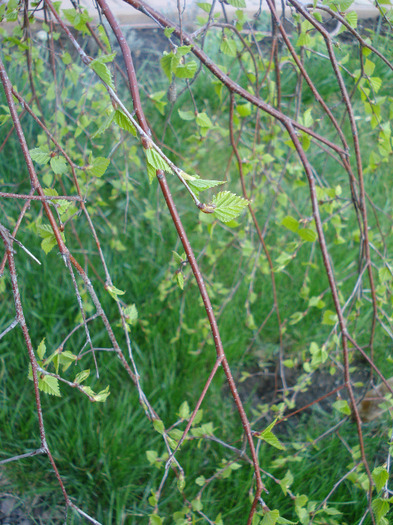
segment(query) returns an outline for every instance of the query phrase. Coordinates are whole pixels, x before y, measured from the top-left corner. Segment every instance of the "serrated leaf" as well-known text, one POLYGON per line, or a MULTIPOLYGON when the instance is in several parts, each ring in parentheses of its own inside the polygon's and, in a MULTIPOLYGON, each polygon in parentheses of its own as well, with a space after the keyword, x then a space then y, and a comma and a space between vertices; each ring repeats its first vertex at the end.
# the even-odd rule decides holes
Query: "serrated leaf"
POLYGON ((148 148, 144 150, 146 151, 145 152, 148 164, 150 164, 156 170, 162 170, 166 172, 171 173, 172 171, 171 169, 165 160, 152 148, 148 148))
POLYGON ((273 511, 268 511, 264 516, 262 520, 259 525, 276 525, 279 517, 279 511, 277 510, 271 510, 273 511))
POLYGON ((198 178, 194 178, 193 180, 187 181, 188 184, 193 191, 196 195, 198 198, 199 193, 208 189, 211 188, 224 184, 224 181, 212 180, 208 180, 202 179, 198 178))
POLYGON ((177 66, 174 72, 175 76, 179 78, 183 78, 192 79, 194 76, 197 70, 197 65, 196 61, 192 60, 191 60, 183 64, 181 64, 177 66))
POLYGON ((58 379, 52 376, 46 375, 43 376, 43 377, 39 379, 39 383, 38 385, 40 390, 47 394, 59 397, 61 397, 61 394, 59 388, 58 379))
POLYGON ((45 151, 40 148, 35 148, 31 150, 28 150, 33 161, 37 162, 38 164, 43 165, 47 163, 50 159, 50 155, 49 152, 45 151))
POLYGON ((43 360, 44 356, 46 352, 45 338, 43 338, 39 345, 37 349, 37 354, 40 360, 43 360))
POLYGON ((220 50, 226 55, 232 57, 236 57, 237 55, 237 48, 236 43, 234 39, 226 36, 224 35, 220 46, 220 50))
POLYGON ((235 218, 239 216, 243 209, 249 205, 247 200, 228 191, 224 191, 219 193, 213 197, 213 204, 215 207, 214 214, 217 218, 223 222, 228 222, 235 218))
POLYGON ((87 170, 90 175, 97 177, 101 177, 105 172, 110 163, 110 159, 108 159, 104 157, 97 157, 93 159, 93 163, 91 164, 87 170))
POLYGON ((156 176, 156 169, 151 164, 147 163, 147 171, 149 183, 150 185, 155 180, 156 176))
POLYGON ((103 82, 113 89, 115 89, 111 72, 104 62, 100 59, 94 59, 89 65, 90 68, 94 70, 96 74, 100 77, 103 82))
POLYGON ((266 442, 272 446, 280 450, 285 450, 285 446, 279 441, 277 437, 273 434, 272 430, 277 422, 276 418, 267 428, 258 435, 258 438, 266 442))
POLYGON ((57 244, 56 237, 55 239, 54 233, 51 237, 47 237, 43 239, 41 243, 41 247, 45 253, 46 254, 48 254, 57 244))
POLYGON ((388 480, 389 478, 389 474, 385 468, 381 466, 375 468, 372 473, 372 477, 375 483, 377 491, 378 492, 381 490, 388 480))
POLYGON ((385 499, 379 498, 377 498, 372 501, 372 507, 375 514, 375 516, 377 524, 378 524, 382 525, 381 521, 384 517, 389 511, 390 507, 389 502, 385 499))
POLYGON ((357 23, 358 17, 356 11, 351 11, 345 15, 345 18, 348 23, 352 28, 356 28, 357 27, 357 23))
POLYGON ((51 158, 50 163, 51 167, 53 170, 55 174, 60 175, 67 173, 68 169, 68 165, 65 158, 62 156, 57 156, 59 157, 55 157, 51 158))
POLYGON ((176 264, 178 265, 182 264, 183 260, 182 258, 177 252, 173 251, 172 254, 173 252, 174 259, 176 264))
POLYGON ((74 379, 74 383, 80 384, 88 378, 90 374, 90 369, 86 369, 77 374, 74 379))
POLYGON ((118 110, 116 110, 113 118, 114 120, 123 130, 127 131, 136 137, 137 133, 135 128, 134 126, 128 117, 122 111, 118 110))

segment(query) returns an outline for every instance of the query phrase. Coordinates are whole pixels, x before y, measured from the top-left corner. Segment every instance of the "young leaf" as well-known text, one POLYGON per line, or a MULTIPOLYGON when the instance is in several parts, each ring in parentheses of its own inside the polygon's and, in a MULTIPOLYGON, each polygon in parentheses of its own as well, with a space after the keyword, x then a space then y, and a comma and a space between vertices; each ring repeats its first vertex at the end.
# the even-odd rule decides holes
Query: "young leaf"
POLYGON ((258 435, 258 438, 266 442, 272 446, 280 450, 285 450, 285 446, 283 445, 273 433, 272 430, 276 423, 277 419, 276 419, 263 431, 258 435))
POLYGON ((95 158, 94 158, 92 163, 87 170, 89 174, 95 177, 101 177, 105 172, 107 168, 110 163, 110 159, 108 159, 104 157, 97 157, 95 158))
POLYGON ((60 392, 57 378, 48 375, 44 375, 43 377, 39 379, 39 389, 45 393, 59 397, 61 397, 61 393, 60 392))
POLYGON ((123 309, 123 311, 125 318, 127 324, 131 325, 135 325, 138 318, 138 312, 136 307, 135 304, 133 304, 123 309))
POLYGON ((381 466, 375 468, 372 473, 372 477, 375 483, 377 491, 378 492, 380 491, 388 480, 389 478, 389 474, 385 468, 381 466))
POLYGON ((105 389, 96 394, 93 395, 94 400, 97 402, 105 402, 107 398, 110 394, 109 389, 109 384, 105 389))
POLYGON ((246 3, 245 0, 228 0, 228 3, 234 7, 239 8, 244 8, 246 7, 246 3))
POLYGON ((50 162, 50 164, 55 174, 61 175, 67 173, 68 167, 66 160, 63 156, 59 156, 57 157, 53 157, 50 162))
POLYGON ((94 70, 96 74, 100 77, 103 82, 113 89, 115 88, 113 81, 112 75, 109 69, 106 65, 104 60, 100 57, 92 61, 89 65, 90 68, 94 70))
POLYGON ((126 294, 124 293, 126 292, 119 289, 112 285, 113 286, 107 286, 106 289, 109 293, 116 301, 118 300, 117 296, 126 294))
POLYGON ((193 180, 190 180, 187 182, 190 187, 196 195, 198 197, 199 193, 208 189, 225 183, 225 181, 211 180, 207 180, 201 179, 197 176, 194 176, 193 180))
POLYGON ((342 399, 338 399, 337 401, 332 404, 333 408, 337 410, 339 412, 345 415, 351 415, 351 410, 349 406, 347 401, 342 399))
POLYGON ((88 378, 90 374, 90 369, 87 369, 82 371, 75 376, 74 383, 80 384, 88 378))
POLYGON ((191 110, 187 111, 183 111, 179 109, 178 112, 179 115, 182 120, 190 121, 195 119, 195 113, 192 111, 191 110))
POLYGON ((175 70, 174 72, 177 78, 185 78, 189 79, 193 78, 196 72, 197 68, 197 64, 194 60, 190 60, 184 64, 180 64, 175 70))
POLYGON ((178 414, 180 418, 187 420, 188 420, 191 415, 191 412, 187 401, 184 401, 180 406, 178 414))
POLYGON ((33 161, 37 162, 37 164, 44 165, 50 160, 50 156, 49 152, 43 150, 43 149, 39 148, 35 148, 29 151, 31 157, 33 161))
POLYGON ((209 128, 213 127, 213 124, 208 116, 205 112, 201 112, 203 113, 198 113, 196 117, 196 121, 199 126, 205 128, 209 128))
POLYGON ((43 360, 44 356, 46 351, 45 338, 43 338, 39 345, 37 349, 37 354, 40 360, 43 360))
POLYGON ((122 111, 118 110, 116 110, 114 116, 114 121, 124 130, 130 132, 135 138, 137 134, 134 126, 127 116, 122 111))
POLYGON ((248 204, 247 200, 228 191, 224 191, 219 193, 213 197, 213 205, 215 206, 214 213, 217 218, 223 222, 228 222, 237 217, 238 217, 243 210, 248 204))
POLYGON ((102 133, 108 129, 114 119, 115 113, 111 112, 110 115, 108 115, 106 119, 96 132, 92 135, 92 138, 95 138, 102 134, 102 133))
POLYGON ((175 29, 174 28, 170 28, 168 27, 164 29, 164 35, 168 38, 169 38, 175 29))
POLYGON ((162 170, 171 173, 172 171, 171 169, 164 159, 152 148, 149 148, 145 150, 145 152, 146 156, 148 164, 149 164, 154 168, 157 170, 162 170))

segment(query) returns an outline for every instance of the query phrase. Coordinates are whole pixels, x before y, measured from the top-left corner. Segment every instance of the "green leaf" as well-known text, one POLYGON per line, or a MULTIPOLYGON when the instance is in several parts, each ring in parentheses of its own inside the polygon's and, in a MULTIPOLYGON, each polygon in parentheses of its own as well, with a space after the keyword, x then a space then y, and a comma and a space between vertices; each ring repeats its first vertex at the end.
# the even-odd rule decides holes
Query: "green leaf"
POLYGON ((93 396, 95 401, 98 402, 105 402, 107 398, 110 394, 109 389, 109 384, 106 388, 93 396))
POLYGON ((200 179, 198 176, 194 176, 193 180, 187 180, 187 182, 190 187, 196 195, 198 197, 199 193, 213 187, 224 184, 225 183, 224 181, 200 179))
POLYGON ((176 77, 181 78, 185 78, 189 79, 193 78, 197 70, 197 65, 196 61, 192 60, 185 63, 186 64, 181 64, 175 69, 174 73, 176 77))
POLYGON ((138 318, 138 312, 135 304, 132 304, 123 309, 123 311, 125 318, 126 323, 130 325, 135 325, 138 318))
POLYGON ((30 155, 33 161, 37 162, 37 164, 44 165, 50 160, 50 156, 49 152, 43 150, 43 149, 39 148, 35 148, 30 150, 29 151, 30 155))
POLYGON ((228 0, 228 3, 234 7, 239 8, 245 8, 246 6, 246 1, 244 0, 228 0))
POLYGON ((154 464, 158 458, 158 453, 154 450, 149 450, 145 452, 147 453, 146 454, 147 460, 148 460, 150 464, 154 464))
POLYGON ((275 419, 268 427, 257 436, 260 439, 266 442, 272 446, 280 450, 285 450, 285 446, 279 441, 277 437, 273 434, 272 430, 275 425, 277 421, 277 419, 275 419))
POLYGON ((165 430, 165 427, 163 421, 159 419, 154 419, 153 422, 153 426, 156 431, 161 434, 164 434, 165 430))
POLYGON ((309 242, 314 242, 316 241, 318 237, 317 233, 313 230, 309 228, 302 228, 297 231, 298 234, 304 241, 309 242))
POLYGON ((205 484, 206 478, 202 475, 198 477, 195 481, 195 483, 199 486, 203 486, 205 484))
POLYGON ((236 57, 237 55, 237 48, 236 43, 234 39, 226 36, 224 35, 220 46, 220 50, 226 55, 232 57, 236 57))
POLYGON ((390 507, 389 502, 385 499, 379 498, 377 498, 372 501, 372 507, 375 514, 375 516, 377 524, 378 524, 382 525, 381 521, 384 517, 389 511, 390 507))
POLYGON ((382 489, 389 478, 389 474, 385 468, 381 466, 375 468, 372 473, 372 477, 375 483, 377 491, 378 492, 382 489))
POLYGON ((338 399, 337 401, 332 404, 333 408, 339 412, 345 415, 351 415, 351 410, 349 406, 347 401, 342 399, 338 399))
POLYGON ((87 369, 82 371, 75 376, 74 383, 80 384, 88 378, 90 374, 90 369, 87 369))
POLYGON ((91 62, 89 65, 90 68, 94 70, 96 74, 100 77, 103 82, 113 89, 115 89, 111 72, 104 62, 103 57, 99 57, 91 62))
POLYGON ((176 272, 175 277, 178 285, 181 290, 185 289, 184 288, 184 277, 182 273, 183 272, 176 272))
POLYGON ((175 30, 174 28, 166 27, 164 30, 164 34, 168 39, 174 31, 175 30))
POLYGON ((68 165, 65 158, 62 156, 57 156, 59 157, 55 157, 51 158, 50 164, 55 174, 60 175, 67 173, 68 169, 68 165))
POLYGON ((58 383, 58 379, 52 376, 46 375, 43 376, 43 377, 39 379, 39 383, 38 385, 40 390, 47 394, 59 397, 61 397, 61 393, 60 392, 58 383))
POLYGON ((149 525, 161 525, 164 523, 164 519, 160 517, 156 514, 151 514, 149 518, 149 525))
POLYGON ((217 218, 223 222, 228 222, 235 218, 239 216, 243 209, 248 206, 249 201, 228 191, 224 191, 219 193, 213 197, 214 214, 217 218))
POLYGON ((287 228, 289 230, 296 233, 298 231, 299 227, 299 221, 298 221, 294 218, 291 216, 286 216, 281 222, 281 224, 287 228))
POLYGON ((118 299, 117 297, 120 295, 124 295, 125 293, 126 292, 119 289, 112 285, 113 286, 107 286, 106 289, 113 298, 117 301, 118 299))
POLYGON ((152 148, 148 148, 144 150, 146 151, 145 152, 148 164, 150 164, 156 170, 162 170, 166 172, 171 173, 172 171, 171 169, 165 160, 161 157, 159 153, 152 148))
POLYGON ((107 117, 103 123, 99 128, 92 136, 92 138, 96 138, 109 128, 114 118, 115 114, 114 112, 111 112, 107 117))
POLYGON ((277 510, 274 510, 267 512, 260 523, 260 525, 276 525, 279 517, 279 511, 277 510))
POLYGON ((211 13, 210 12, 212 5, 210 3, 204 2, 198 2, 197 5, 201 9, 207 13, 211 13))
POLYGON ((56 351, 58 357, 58 361, 60 365, 61 364, 63 372, 64 372, 68 369, 71 364, 77 360, 77 356, 71 352, 69 351, 64 351, 62 352, 56 351))
POLYGON ((67 19, 73 26, 76 30, 81 31, 88 34, 88 29, 85 23, 92 21, 92 18, 88 14, 87 10, 85 9, 81 12, 77 11, 74 9, 63 9, 62 11, 67 19))
POLYGON ((190 418, 191 414, 191 412, 187 401, 184 401, 180 406, 178 414, 181 419, 183 419, 187 420, 190 418))
POLYGON ((136 137, 137 135, 136 129, 128 117, 121 111, 116 109, 113 119, 119 126, 121 128, 126 131, 130 132, 132 135, 136 137))
POLYGON ((44 356, 46 351, 45 338, 43 338, 39 345, 37 349, 37 354, 40 360, 43 360, 44 356))
POLYGON ((245 103, 247 104, 239 104, 236 106, 236 110, 238 114, 242 117, 246 117, 250 115, 251 113, 251 104, 249 103, 245 103))
POLYGON ((179 109, 178 112, 179 115, 182 120, 191 121, 195 119, 195 113, 192 111, 191 110, 187 111, 183 111, 179 109))
POLYGON ((323 315, 322 324, 331 326, 335 325, 338 320, 338 317, 336 313, 330 310, 326 310, 323 315))
POLYGON ((101 177, 106 171, 106 170, 110 163, 110 159, 108 159, 104 157, 97 157, 93 159, 93 163, 91 164, 87 170, 89 174, 95 177, 101 177))
POLYGON ((358 17, 356 11, 351 11, 345 15, 345 18, 348 23, 351 26, 349 27, 355 28, 357 27, 357 23, 358 17))
POLYGON ((209 128, 213 127, 213 124, 208 116, 205 112, 201 112, 203 113, 198 113, 196 117, 196 121, 199 126, 205 128, 209 128))

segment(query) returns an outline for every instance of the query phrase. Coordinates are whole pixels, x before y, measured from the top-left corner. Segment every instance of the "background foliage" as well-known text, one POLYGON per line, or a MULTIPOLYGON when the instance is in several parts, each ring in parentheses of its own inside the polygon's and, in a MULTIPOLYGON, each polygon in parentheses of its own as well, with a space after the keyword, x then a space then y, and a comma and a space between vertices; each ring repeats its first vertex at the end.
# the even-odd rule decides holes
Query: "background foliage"
POLYGON ((392 197, 390 173, 392 146, 390 120, 393 111, 390 14, 359 29, 349 2, 325 2, 320 10, 297 7, 280 27, 274 13, 248 18, 240 0, 228 2, 237 8, 233 19, 216 21, 209 3, 199 3, 198 27, 190 44, 181 22, 146 34, 129 32, 143 109, 152 136, 145 137, 136 101, 130 95, 121 51, 106 20, 96 28, 80 8, 54 11, 50 3, 29 6, 12 0, 1 6, 2 25, 1 162, 1 234, 5 249, 0 282, 1 440, 4 465, 1 480, 5 492, 20 494, 19 504, 38 523, 64 522, 64 499, 67 523, 288 523, 317 524, 390 523, 390 383, 366 404, 368 391, 392 375, 392 197), (214 308, 225 352, 247 413, 265 489, 259 499, 252 456, 231 395, 235 389, 214 356, 215 342, 187 249, 179 238, 159 190, 163 169, 214 308), (179 441, 216 361, 215 375, 171 468, 166 462, 179 441), (7 75, 38 182, 27 167, 7 92, 7 75), (324 12, 339 20, 338 34, 330 35, 319 23, 324 12), (22 316, 14 302, 20 293, 29 334, 23 331, 22 316), (41 401, 48 449, 36 416, 41 401), (33 19, 35 9, 44 9, 44 23, 33 19), (40 260, 40 266, 14 239, 40 260))

